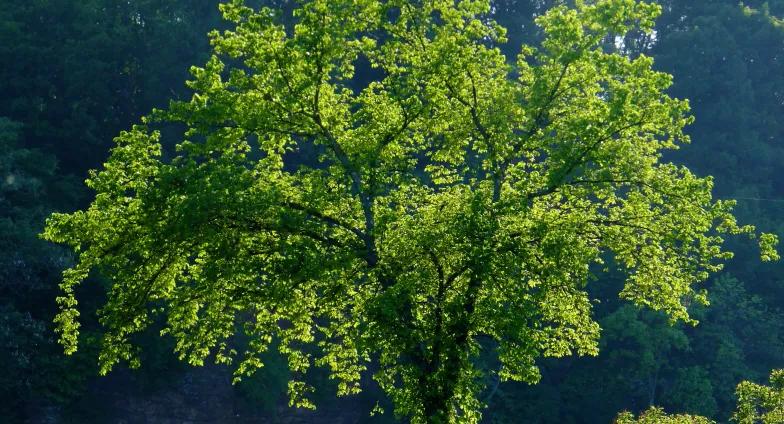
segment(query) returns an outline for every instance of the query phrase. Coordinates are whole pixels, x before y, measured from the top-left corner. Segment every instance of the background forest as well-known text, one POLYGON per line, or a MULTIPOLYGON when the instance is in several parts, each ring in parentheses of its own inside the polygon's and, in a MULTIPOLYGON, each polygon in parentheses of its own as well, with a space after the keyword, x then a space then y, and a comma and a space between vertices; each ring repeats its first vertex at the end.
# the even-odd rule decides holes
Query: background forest
MULTIPOLYGON (((193 369, 181 364, 153 333, 144 341, 141 370, 118 369, 106 377, 97 377, 95 334, 101 330, 92 313, 85 313, 82 347, 74 357, 65 358, 51 327, 60 272, 74 261, 70 253, 38 238, 45 217, 53 211, 71 211, 89 204, 90 194, 80 182, 106 159, 112 138, 154 107, 189 96, 184 84, 190 64, 203 64, 210 51, 205 33, 222 25, 215 0, 5 0, 0 11, 0 247, 0 355, 4 368, 0 378, 0 417, 7 422, 392 422, 389 414, 372 418, 367 415, 382 395, 371 390, 353 398, 334 400, 334 386, 316 373, 318 412, 291 410, 286 405, 285 389, 288 372, 282 359, 272 357, 256 376, 232 387, 230 371, 216 366, 193 369)), ((731 239, 729 249, 738 253, 723 273, 713 276, 708 285, 711 307, 691 310, 700 326, 669 325, 665 316, 623 304, 615 297, 623 278, 606 277, 589 285, 597 317, 603 329, 600 356, 593 358, 570 358, 542 363, 542 382, 535 386, 489 382, 484 422, 568 423, 609 423, 620 410, 640 411, 655 403, 669 411, 688 412, 726 421, 735 407, 734 388, 740 380, 765 381, 770 370, 784 366, 784 286, 781 281, 783 263, 760 264, 752 243, 731 239)), ((665 0, 655 34, 616 40, 614 48, 655 57, 657 69, 675 75, 672 96, 690 99, 696 122, 688 128, 693 143, 667 158, 686 165, 699 175, 715 175, 717 198, 739 198, 737 213, 742 222, 754 222, 763 231, 784 234, 784 175, 779 169, 784 153, 784 0, 738 2, 734 0, 665 0)), ((540 37, 532 21, 557 0, 494 0, 494 17, 509 30, 510 42, 503 47, 513 53, 522 41, 540 37)), ((79 295, 85 312, 104 302, 106 283, 96 274, 79 295)), ((287 0, 266 1, 285 8, 287 0)))

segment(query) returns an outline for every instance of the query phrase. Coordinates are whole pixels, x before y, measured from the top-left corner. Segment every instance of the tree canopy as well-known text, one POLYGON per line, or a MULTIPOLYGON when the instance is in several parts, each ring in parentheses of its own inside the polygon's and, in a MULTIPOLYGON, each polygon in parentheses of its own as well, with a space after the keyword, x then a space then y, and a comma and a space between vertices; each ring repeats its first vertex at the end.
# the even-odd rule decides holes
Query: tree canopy
MULTIPOLYGON (((44 237, 70 246, 79 254, 76 265, 65 272, 57 322, 67 352, 75 351, 78 332, 76 286, 97 268, 114 281, 100 319, 106 328, 100 360, 104 372, 123 359, 137 365, 134 337, 161 316, 181 358, 198 365, 213 355, 218 362, 237 362, 238 379, 263 366, 260 355, 275 343, 294 373, 305 374, 313 364, 328 368, 343 395, 358 393, 361 377, 375 361, 374 378, 394 402, 396 413, 418 422, 476 422, 480 418, 482 377, 491 374, 505 380, 538 381, 537 358, 597 353, 599 330, 585 286, 612 261, 628 276, 619 296, 641 306, 663 311, 673 320, 692 322, 688 307, 708 300, 699 285, 731 255, 722 249, 722 234, 755 234, 753 226, 739 226, 732 214, 733 202, 711 199, 712 180, 661 160, 662 152, 687 142, 688 102, 665 94, 673 78, 652 68, 652 59, 644 55, 629 56, 608 48, 628 31, 651 31, 660 7, 636 0, 599 0, 555 7, 535 20, 544 34, 541 46, 523 45, 517 57, 508 57, 497 47, 505 41, 505 30, 488 18, 489 1, 385 1, 312 0, 287 15, 269 8, 252 9, 235 0, 220 7, 234 29, 211 33, 214 54, 204 67, 192 67, 192 98, 158 110, 118 137, 106 165, 87 180, 97 197, 86 210, 50 217, 44 237), (156 127, 176 123, 186 128, 175 150, 165 150, 156 127), (494 352, 498 367, 480 366, 476 359, 481 350, 494 352), (232 338, 240 330, 250 339, 247 350, 239 353, 232 338)), ((288 385, 293 405, 310 406, 305 382, 296 378, 288 385)), ((763 260, 777 259, 775 235, 759 235, 763 260)))

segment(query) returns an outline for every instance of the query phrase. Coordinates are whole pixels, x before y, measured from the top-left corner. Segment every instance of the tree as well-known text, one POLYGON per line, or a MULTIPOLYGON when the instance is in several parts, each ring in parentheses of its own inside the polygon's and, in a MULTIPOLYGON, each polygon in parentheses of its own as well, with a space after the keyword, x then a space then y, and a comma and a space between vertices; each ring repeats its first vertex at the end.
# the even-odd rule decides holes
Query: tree
POLYGON ((636 400, 638 405, 656 405, 661 393, 661 386, 669 369, 668 358, 678 353, 689 349, 689 340, 683 329, 669 324, 663 315, 636 308, 626 304, 600 321, 605 332, 602 348, 608 353, 599 359, 607 362, 606 368, 624 369, 624 372, 618 374, 615 382, 611 376, 607 376, 607 384, 622 386, 616 391, 636 400), (607 349, 608 344, 613 348, 607 349))
POLYGON ((738 406, 733 419, 740 424, 753 424, 757 423, 768 424, 779 424, 784 423, 784 370, 774 370, 770 376, 770 386, 759 385, 748 381, 745 381, 738 385, 736 392, 738 400, 738 406))
MULTIPOLYGON (((784 424, 784 370, 773 370, 770 376, 770 386, 759 385, 749 381, 743 381, 736 387, 737 405, 736 411, 731 421, 741 424, 784 424)), ((620 413, 616 420, 617 424, 643 424, 652 423, 693 424, 710 424, 714 422, 704 417, 692 415, 668 415, 660 408, 652 407, 637 419, 629 412, 620 413)))
MULTIPOLYGON (((100 317, 106 329, 100 360, 104 373, 121 360, 139 365, 133 336, 163 315, 180 357, 197 366, 213 355, 216 362, 238 361, 238 379, 263 365, 259 357, 274 340, 295 374, 304 374, 314 364, 328 368, 341 396, 356 393, 370 362, 378 363, 374 378, 392 399, 396 413, 418 422, 475 422, 480 418, 482 376, 496 373, 502 380, 538 381, 537 358, 597 353, 598 327, 584 286, 608 254, 629 275, 620 297, 689 322, 688 305, 707 298, 696 286, 728 258, 720 233, 755 235, 752 226, 739 226, 731 213, 733 202, 711 200, 712 179, 696 177, 684 168, 659 161, 661 152, 687 141, 688 103, 665 95, 671 76, 652 70, 650 57, 631 58, 605 51, 607 35, 652 28, 659 6, 631 0, 580 1, 573 10, 559 5, 537 19, 545 37, 539 47, 524 45, 514 65, 494 45, 504 40, 504 29, 484 17, 490 5, 482 1, 308 1, 288 17, 266 7, 256 11, 235 0, 220 7, 236 29, 211 34, 215 54, 203 68, 193 67, 192 100, 173 102, 121 135, 102 171, 92 173, 87 184, 98 193, 88 210, 51 216, 44 237, 77 250, 79 263, 65 272, 57 321, 67 353, 75 351, 78 329, 75 287, 95 268, 115 281, 100 317), (175 152, 163 152, 156 125, 182 123, 187 129, 175 152), (498 369, 479 368, 475 359, 482 349, 496 354, 498 369), (251 340, 247 352, 237 353, 231 338, 240 327, 251 340)), ((292 405, 309 406, 305 381, 289 382, 292 405)), ((774 235, 760 235, 763 259, 776 259, 774 235)))
POLYGON ((667 415, 662 409, 653 407, 636 418, 631 413, 625 412, 619 415, 614 423, 618 424, 713 424, 714 422, 704 417, 689 415, 667 415))

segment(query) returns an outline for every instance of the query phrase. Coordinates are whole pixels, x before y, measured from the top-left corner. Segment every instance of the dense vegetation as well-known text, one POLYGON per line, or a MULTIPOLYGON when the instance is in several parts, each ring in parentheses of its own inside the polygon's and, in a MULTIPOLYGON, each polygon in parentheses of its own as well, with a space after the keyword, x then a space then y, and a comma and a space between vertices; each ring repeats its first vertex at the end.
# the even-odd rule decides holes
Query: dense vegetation
MULTIPOLYGON (((0 273, 0 341, 5 367, 0 386, 0 413, 14 421, 35 420, 47 416, 78 422, 110 420, 124 414, 178 420, 155 408, 155 401, 183 404, 183 412, 203 419, 227 420, 207 408, 204 396, 216 398, 232 417, 269 417, 289 414, 279 407, 289 377, 284 361, 272 354, 266 360, 266 369, 224 393, 213 381, 228 385, 224 369, 210 368, 200 375, 180 366, 172 357, 173 344, 162 346, 159 338, 142 334, 133 341, 141 347, 143 367, 136 371, 116 370, 102 381, 95 378, 99 328, 94 310, 104 302, 106 281, 97 272, 78 294, 83 324, 79 354, 66 359, 56 341, 52 323, 61 270, 73 264, 73 254, 36 238, 48 213, 85 207, 91 196, 78 182, 105 160, 112 137, 127 129, 154 106, 165 106, 168 98, 191 98, 183 84, 189 65, 205 63, 210 52, 205 32, 222 25, 214 1, 47 1, 25 2, 12 0, 0 12, 0 140, 0 231, 5 253, 0 273), (136 408, 119 409, 117 398, 135 399, 136 408), (193 395, 193 380, 212 386, 193 395)), ((607 273, 587 285, 602 332, 598 357, 538 361, 542 378, 540 384, 500 383, 490 374, 480 400, 490 404, 483 417, 489 422, 577 422, 610 422, 619 410, 642 411, 659 404, 668 411, 699 414, 725 422, 735 410, 735 387, 741 380, 764 381, 771 369, 784 365, 783 315, 778 306, 784 298, 778 277, 781 265, 760 265, 755 248, 744 239, 730 239, 731 249, 739 253, 722 274, 713 275, 707 285, 711 306, 689 305, 689 314, 700 321, 700 326, 670 325, 666 316, 616 301, 625 277, 607 273)), ((633 31, 604 47, 636 57, 643 52, 656 58, 655 68, 675 75, 671 96, 690 99, 696 123, 686 128, 694 143, 666 157, 686 165, 698 175, 715 175, 717 198, 740 198, 738 213, 743 222, 755 222, 762 230, 781 234, 784 182, 777 168, 782 158, 784 95, 784 41, 784 2, 686 1, 662 1, 663 15, 657 22, 655 36, 633 31)), ((531 21, 558 1, 494 1, 492 10, 497 20, 509 29, 509 43, 500 45, 507 57, 514 57, 521 43, 537 44, 544 36, 531 21)), ((349 404, 342 414, 363 419, 382 395, 372 391, 349 404)), ((317 372, 307 377, 319 390, 315 403, 330 406, 335 387, 317 372)), ((162 127, 163 144, 171 147, 180 128, 175 124, 162 127)), ((328 409, 308 417, 334 421, 328 409)), ((373 420, 390 420, 389 413, 373 420)))

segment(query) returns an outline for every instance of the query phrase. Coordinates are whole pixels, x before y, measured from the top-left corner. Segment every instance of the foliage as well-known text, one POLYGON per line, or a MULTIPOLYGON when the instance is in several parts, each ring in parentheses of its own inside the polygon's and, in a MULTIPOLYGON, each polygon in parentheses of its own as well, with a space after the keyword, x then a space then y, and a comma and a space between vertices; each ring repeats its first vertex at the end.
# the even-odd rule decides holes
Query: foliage
MULTIPOLYGON (((741 424, 779 424, 784 423, 784 370, 774 370, 770 376, 770 386, 759 385, 749 381, 741 382, 737 387, 736 392, 738 401, 736 412, 731 421, 741 424)), ((714 422, 704 417, 688 415, 668 415, 660 408, 653 407, 638 417, 634 418, 633 414, 626 412, 620 414, 615 421, 619 424, 664 424, 668 423, 675 424, 708 424, 714 422)))
POLYGON ((203 36, 204 32, 220 23, 214 0, 179 2, 164 0, 136 0, 119 2, 108 0, 8 0, 0 12, 0 91, 4 95, 0 107, 0 115, 25 124, 21 134, 26 146, 44 149, 57 158, 64 168, 63 174, 78 172, 80 176, 103 160, 110 140, 120 130, 168 97, 180 95, 180 81, 186 77, 189 64, 206 56, 208 47, 203 36))
MULTIPOLYGON (((91 353, 82 344, 77 361, 61 357, 50 327, 60 269, 72 263, 73 254, 35 238, 50 210, 68 211, 89 200, 68 175, 81 176, 104 159, 109 138, 165 98, 186 96, 180 84, 189 65, 209 56, 205 32, 220 24, 215 1, 107 0, 10 0, 0 13, 0 115, 11 118, 0 123, 0 169, 0 298, 0 336, 6 373, 0 380, 0 417, 9 422, 60 418, 77 422, 101 421, 95 411, 104 409, 107 421, 135 419, 133 411, 114 407, 116 400, 143 406, 145 398, 174 398, 193 371, 174 362, 169 351, 174 340, 159 341, 155 330, 132 341, 141 348, 142 369, 97 380, 83 358, 91 353)), ((601 274, 587 288, 594 316, 603 329, 599 357, 536 361, 542 375, 539 385, 503 383, 492 373, 476 381, 489 386, 479 397, 490 406, 484 413, 490 422, 518 422, 521 417, 541 423, 610 422, 619 409, 638 412, 648 407, 651 398, 667 410, 704 415, 724 423, 735 409, 734 387, 742 380, 759 381, 784 362, 782 301, 781 264, 760 265, 743 240, 730 239, 728 249, 738 252, 725 273, 708 282, 710 308, 691 306, 689 313, 701 325, 669 327, 666 317, 621 305, 616 296, 623 284, 618 275, 601 274), (687 338, 687 342, 660 349, 645 337, 667 341, 666 334, 687 338)), ((741 198, 736 211, 741 219, 755 222, 761 229, 782 233, 781 211, 784 186, 779 166, 784 156, 781 142, 782 90, 781 54, 784 1, 746 0, 741 7, 736 0, 661 0, 663 15, 657 20, 655 34, 631 29, 623 41, 606 39, 603 46, 635 57, 642 53, 656 58, 655 68, 675 74, 672 97, 688 98, 697 121, 684 129, 694 142, 663 158, 685 164, 698 175, 714 175, 716 198, 741 198)), ((522 43, 540 46, 545 34, 533 21, 555 5, 574 2, 541 0, 495 0, 488 15, 506 27, 508 42, 482 40, 513 61, 522 43)), ((278 391, 289 374, 285 361, 263 359, 266 367, 237 386, 235 407, 242 409, 244 398, 269 410, 282 395, 278 391)), ((104 298, 104 285, 90 282, 79 293, 83 337, 93 329, 93 305, 104 298)), ((373 387, 358 398, 337 401, 346 414, 354 414, 359 400, 368 411, 380 394, 373 387)), ((359 91, 379 75, 360 60, 350 87, 359 91)), ((335 390, 318 375, 306 378, 318 391, 314 400, 322 406, 335 390)), ((483 340, 477 367, 495 367, 494 344, 483 340)), ((300 146, 302 151, 286 153, 292 169, 318 153, 300 146)), ((290 1, 265 2, 284 10, 278 18, 293 21, 290 1)), ((171 146, 177 132, 167 125, 162 128, 162 146, 171 146)), ((201 400, 189 400, 192 410, 209 409, 201 400)), ((323 409, 310 417, 330 421, 323 409)), ((242 342, 234 338, 231 345, 241 351, 242 342)))
MULTIPOLYGON (((640 50, 628 48, 641 44, 636 33, 625 44, 630 54, 652 54, 656 59, 655 68, 674 73, 674 84, 669 91, 673 96, 689 98, 696 121, 685 129, 694 142, 664 157, 685 164, 697 174, 715 176, 714 195, 720 198, 742 198, 736 210, 740 217, 753 220, 762 228, 782 233, 783 180, 779 165, 783 157, 781 121, 784 105, 779 99, 784 72, 780 72, 780 47, 784 41, 780 27, 766 23, 781 15, 782 2, 769 2, 767 10, 763 1, 745 1, 746 9, 731 0, 681 1, 660 1, 664 15, 657 21, 655 42, 640 50)), ((761 264, 748 254, 748 245, 732 240, 729 246, 739 254, 728 264, 727 271, 708 284, 710 303, 708 308, 692 308, 692 315, 701 322, 698 327, 682 329, 689 340, 689 349, 672 351, 664 359, 656 390, 656 402, 669 410, 705 415, 720 422, 727 422, 735 407, 734 387, 742 380, 758 381, 784 362, 780 339, 784 317, 779 306, 782 300, 782 264, 761 264), (702 400, 684 394, 684 383, 703 395, 702 400), (690 373, 697 373, 708 379, 683 380, 690 373)), ((638 363, 645 363, 646 349, 619 338, 603 324, 602 337, 607 340, 599 357, 565 363, 545 363, 545 371, 550 377, 537 386, 509 385, 493 407, 493 416, 500 422, 515 421, 514 408, 526 406, 529 416, 559 415, 557 422, 610 422, 617 410, 641 411, 649 406, 642 379, 628 377, 640 374, 638 363), (556 414, 548 405, 560 405, 556 414)), ((597 299, 596 315, 600 322, 619 307, 606 287, 614 287, 617 283, 602 275, 600 287, 594 285, 590 295, 597 299)), ((643 325, 661 327, 659 321, 646 321, 643 325)), ((511 2, 524 11, 528 2, 511 2)), ((628 322, 628 326, 638 326, 636 319, 628 322)), ((624 329, 622 320, 615 328, 624 329)))
POLYGON ((703 2, 672 2, 673 11, 661 24, 660 31, 665 34, 652 52, 657 57, 659 66, 683 77, 677 80, 673 88, 676 94, 691 99, 698 119, 688 132, 705 141, 688 147, 683 152, 683 158, 697 170, 715 175, 722 184, 717 186, 719 196, 738 196, 746 198, 741 213, 757 216, 768 216, 781 211, 775 203, 752 203, 753 198, 775 199, 781 197, 784 187, 777 176, 778 166, 784 154, 776 142, 784 129, 779 118, 784 110, 781 94, 784 87, 784 81, 771 75, 780 75, 784 72, 775 47, 784 41, 784 28, 771 23, 771 17, 728 1, 707 1, 703 2), (715 160, 704 161, 705 154, 710 154, 715 160), (754 172, 749 172, 748 166, 754 166, 754 172))
POLYGON ((603 343, 605 366, 623 368, 632 360, 637 364, 625 373, 615 375, 630 395, 634 393, 640 399, 640 403, 652 405, 657 403, 657 395, 661 381, 669 371, 670 361, 667 359, 678 353, 690 349, 689 341, 682 326, 673 326, 668 323, 665 316, 647 311, 642 311, 632 306, 626 305, 602 319, 602 327, 606 334, 603 343))
MULTIPOLYGON (((144 330, 157 315, 164 316, 180 357, 197 366, 213 354, 220 363, 239 359, 238 378, 262 366, 260 356, 275 338, 293 373, 304 374, 313 363, 329 368, 343 395, 355 393, 372 357, 381 365, 374 377, 394 401, 397 413, 418 422, 478 421, 482 375, 489 371, 474 366, 479 350, 495 345, 501 379, 537 382, 537 358, 597 353, 599 331, 585 287, 591 267, 611 252, 628 277, 620 296, 689 323, 688 304, 706 302, 706 293, 694 288, 727 259, 719 233, 755 235, 753 227, 736 225, 731 202, 711 200, 712 179, 697 178, 686 169, 660 161, 662 152, 685 142, 688 104, 664 94, 672 79, 653 69, 649 56, 630 57, 605 51, 607 35, 651 30, 659 7, 630 0, 606 0, 554 8, 536 20, 545 35, 540 47, 524 46, 514 68, 493 44, 503 42, 505 30, 484 17, 490 4, 472 1, 387 2, 318 0, 306 3, 288 20, 268 9, 255 11, 234 0, 221 8, 236 29, 211 34, 215 54, 203 68, 193 68, 192 100, 175 102, 118 137, 110 159, 87 182, 98 194, 88 210, 51 216, 44 237, 73 247, 79 262, 65 273, 57 321, 67 352, 75 351, 78 331, 75 287, 96 267, 115 281, 100 317, 107 330, 100 359, 104 373, 122 359, 138 365, 131 335, 144 330), (164 154, 153 124, 180 123, 188 127, 176 151, 164 154), (252 341, 242 356, 235 351, 231 339, 238 324, 252 341), (368 84, 356 83, 359 70, 375 76, 368 84)), ((294 406, 312 406, 304 395, 312 389, 296 378, 288 385, 294 406)), ((764 259, 776 259, 775 236, 760 236, 764 259)))
POLYGON ((62 249, 37 239, 36 234, 41 231, 43 218, 51 212, 51 203, 58 200, 64 203, 72 199, 76 192, 72 180, 55 177, 56 163, 54 158, 37 150, 20 148, 18 139, 23 125, 0 116, 0 251, 4 253, 0 258, 0 358, 5 368, 0 380, 0 413, 10 421, 22 415, 30 399, 36 397, 41 402, 67 400, 79 394, 89 367, 75 357, 65 361, 56 343, 51 323, 55 308, 53 299, 60 270, 69 263, 69 255, 62 249))
POLYGON ((662 409, 653 407, 636 418, 630 413, 626 412, 619 415, 614 423, 618 424, 712 424, 714 422, 706 418, 697 416, 685 415, 667 415, 662 409))
MULTIPOLYGON (((64 358, 51 323, 58 307, 54 301, 62 270, 73 263, 73 253, 39 239, 45 217, 54 210, 69 211, 90 199, 73 175, 87 175, 87 168, 103 161, 110 138, 149 108, 177 92, 170 89, 179 85, 191 62, 206 56, 208 45, 202 35, 220 18, 212 1, 175 2, 151 0, 114 1, 106 0, 41 0, 31 1, 9 0, 0 9, 0 200, 0 341, 5 372, 0 381, 0 414, 5 422, 33 422, 54 419, 70 404, 90 398, 87 383, 95 371, 88 343, 77 358, 64 358)), ((102 286, 81 293, 87 326, 84 336, 91 332, 95 300, 103 297, 102 286)), ((74 421, 91 421, 79 415, 74 421)))
POLYGON ((770 386, 765 386, 746 381, 741 383, 737 389, 738 405, 734 420, 740 424, 753 424, 757 423, 766 424, 779 424, 784 423, 784 370, 776 370, 771 373, 770 380, 770 386))

